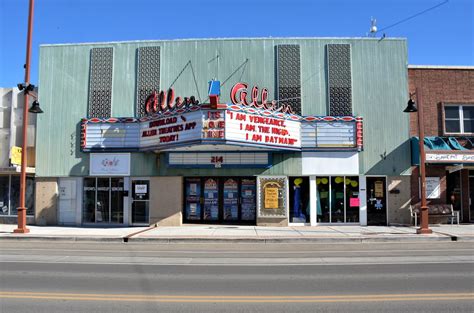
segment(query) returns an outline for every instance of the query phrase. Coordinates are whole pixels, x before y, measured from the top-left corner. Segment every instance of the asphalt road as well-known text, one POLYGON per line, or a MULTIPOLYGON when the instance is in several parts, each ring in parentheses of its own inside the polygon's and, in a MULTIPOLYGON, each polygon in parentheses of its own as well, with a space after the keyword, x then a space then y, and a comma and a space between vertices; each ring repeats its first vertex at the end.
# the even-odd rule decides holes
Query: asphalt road
POLYGON ((172 312, 431 312, 474 312, 474 243, 449 242, 445 243, 322 244, 214 244, 174 245, 101 243, 11 242, 0 242, 0 312, 172 312))

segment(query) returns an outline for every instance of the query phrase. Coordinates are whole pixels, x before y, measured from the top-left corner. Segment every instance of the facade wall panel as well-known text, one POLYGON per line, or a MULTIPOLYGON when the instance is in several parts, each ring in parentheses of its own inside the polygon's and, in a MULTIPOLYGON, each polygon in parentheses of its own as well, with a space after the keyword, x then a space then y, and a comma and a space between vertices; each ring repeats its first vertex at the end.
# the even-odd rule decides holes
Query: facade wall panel
MULTIPOLYGON (((38 140, 42 145, 38 147, 37 156, 41 161, 37 169, 38 176, 61 176, 88 175, 88 156, 79 150, 79 120, 87 115, 87 103, 89 76, 89 57, 91 48, 102 47, 114 47, 114 68, 112 98, 112 117, 134 116, 136 104, 136 54, 139 47, 160 45, 161 49, 161 90, 173 86, 177 95, 186 96, 193 95, 202 102, 207 101, 207 81, 214 77, 222 82, 221 102, 230 102, 229 93, 232 85, 240 81, 268 88, 271 96, 275 94, 275 70, 274 51, 277 44, 299 44, 301 57, 301 78, 302 114, 327 115, 327 79, 325 73, 325 45, 332 43, 349 43, 352 51, 353 99, 354 116, 364 116, 364 151, 360 153, 360 173, 393 175, 400 174, 409 167, 408 132, 408 116, 402 113, 407 98, 406 43, 403 39, 386 39, 382 42, 372 39, 231 39, 227 40, 202 40, 156 41, 40 46, 40 100, 48 109, 39 117, 38 140)), ((265 174, 298 174, 302 168, 298 154, 281 154, 275 153, 273 167, 264 171, 265 174)), ((132 156, 132 175, 140 174, 148 165, 135 164, 132 156)), ((151 162, 148 167, 153 167, 157 158, 146 156, 135 157, 141 161, 145 159, 151 162)), ((173 170, 165 168, 161 162, 160 173, 173 175, 173 170)), ((221 169, 220 175, 230 175, 233 170, 221 169)))

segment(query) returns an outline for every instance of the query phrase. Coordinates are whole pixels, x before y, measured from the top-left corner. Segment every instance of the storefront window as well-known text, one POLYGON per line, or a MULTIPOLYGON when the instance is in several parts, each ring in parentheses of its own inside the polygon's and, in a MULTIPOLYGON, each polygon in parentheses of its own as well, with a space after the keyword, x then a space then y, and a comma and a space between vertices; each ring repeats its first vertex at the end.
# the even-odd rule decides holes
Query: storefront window
POLYGON ((97 192, 96 215, 96 222, 109 222, 109 211, 110 191, 109 178, 97 178, 97 192))
POLYGON ((359 176, 350 176, 345 178, 346 194, 346 223, 359 223, 359 209, 360 205, 359 196, 359 176))
POLYGON ((84 178, 84 184, 83 189, 84 195, 83 222, 86 223, 95 223, 95 212, 96 180, 95 178, 84 178))
POLYGON ((329 177, 319 177, 316 179, 317 189, 317 218, 318 222, 326 223, 330 223, 330 212, 329 207, 330 209, 329 196, 329 177))
POLYGON ((359 223, 359 209, 360 205, 359 198, 359 176, 334 176, 330 177, 326 176, 316 177, 317 195, 317 223, 359 223))
MULTIPOLYGON (((0 215, 17 215, 17 210, 19 206, 20 188, 20 175, 9 175, 7 176, 0 176, 0 215)), ((25 204, 27 211, 27 215, 34 215, 34 177, 30 177, 26 177, 25 204)))
POLYGON ((331 223, 344 223, 344 203, 345 199, 344 194, 344 177, 341 176, 331 177, 331 223))
POLYGON ((123 178, 111 178, 111 223, 123 223, 123 198, 124 182, 123 178))
POLYGON ((123 213, 124 181, 123 177, 117 178, 106 178, 101 177, 97 178, 84 178, 83 193, 84 191, 83 204, 83 223, 123 223, 123 213))
POLYGON ((0 215, 8 215, 9 213, 9 190, 10 180, 9 176, 0 176, 0 215))
POLYGON ((290 222, 297 223, 310 223, 309 193, 309 177, 290 177, 289 180, 290 187, 289 192, 290 218, 290 222))

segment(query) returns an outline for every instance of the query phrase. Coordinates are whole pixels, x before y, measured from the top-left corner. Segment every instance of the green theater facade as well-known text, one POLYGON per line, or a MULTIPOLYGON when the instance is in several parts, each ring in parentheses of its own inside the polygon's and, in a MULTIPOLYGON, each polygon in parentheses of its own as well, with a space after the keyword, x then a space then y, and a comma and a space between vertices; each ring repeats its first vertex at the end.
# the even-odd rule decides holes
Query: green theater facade
POLYGON ((96 226, 135 225, 180 225, 187 223, 254 225, 324 225, 328 224, 371 225, 410 224, 410 169, 409 116, 403 112, 407 97, 407 48, 405 39, 337 38, 254 38, 248 39, 223 39, 120 42, 84 44, 42 45, 40 49, 39 97, 45 112, 37 118, 35 222, 39 224, 96 226))

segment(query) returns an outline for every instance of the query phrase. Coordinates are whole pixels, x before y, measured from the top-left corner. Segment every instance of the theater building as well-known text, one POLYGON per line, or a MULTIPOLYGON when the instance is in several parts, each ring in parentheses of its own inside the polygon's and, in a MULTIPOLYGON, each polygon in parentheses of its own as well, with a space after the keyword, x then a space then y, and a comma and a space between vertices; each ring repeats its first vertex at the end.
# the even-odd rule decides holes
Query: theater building
POLYGON ((409 116, 403 112, 408 96, 406 40, 400 39, 343 38, 272 38, 268 39, 225 39, 119 42, 84 44, 43 45, 40 49, 40 99, 45 113, 38 117, 36 179, 36 215, 51 224, 70 225, 179 225, 186 223, 236 224, 241 225, 323 225, 327 224, 380 225, 410 223, 410 169, 409 116))
MULTIPOLYGON (((458 211, 461 222, 468 223, 474 221, 474 82, 474 67, 470 66, 409 66, 409 89, 411 93, 421 92, 422 100, 418 105, 423 105, 424 119, 427 189, 427 199, 429 204, 452 204, 454 210, 458 211)), ((412 178, 412 205, 420 202, 418 171, 417 165, 419 160, 418 135, 418 122, 416 114, 412 114, 410 122, 410 133, 412 137, 412 162, 414 166, 412 178)), ((414 93, 413 98, 417 98, 414 93)))

